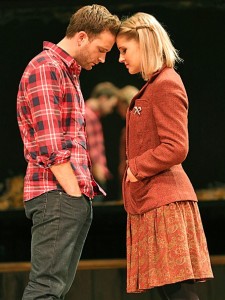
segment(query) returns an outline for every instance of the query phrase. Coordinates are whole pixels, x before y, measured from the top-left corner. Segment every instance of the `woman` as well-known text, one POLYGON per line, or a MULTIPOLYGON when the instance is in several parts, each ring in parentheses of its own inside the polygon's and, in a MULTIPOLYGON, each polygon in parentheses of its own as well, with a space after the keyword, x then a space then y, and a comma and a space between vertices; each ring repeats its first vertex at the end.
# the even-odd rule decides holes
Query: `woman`
POLYGON ((146 83, 132 100, 127 113, 127 127, 126 131, 127 147, 127 166, 123 182, 123 195, 125 208, 128 214, 127 223, 127 293, 140 292, 157 287, 163 299, 199 299, 192 283, 205 280, 213 277, 205 236, 198 208, 196 194, 181 164, 185 160, 188 150, 188 133, 187 124, 188 100, 184 86, 180 77, 174 69, 175 63, 181 61, 177 52, 172 44, 166 31, 154 17, 145 13, 138 13, 123 21, 117 39, 117 45, 120 52, 119 61, 125 64, 130 74, 141 74, 146 83))

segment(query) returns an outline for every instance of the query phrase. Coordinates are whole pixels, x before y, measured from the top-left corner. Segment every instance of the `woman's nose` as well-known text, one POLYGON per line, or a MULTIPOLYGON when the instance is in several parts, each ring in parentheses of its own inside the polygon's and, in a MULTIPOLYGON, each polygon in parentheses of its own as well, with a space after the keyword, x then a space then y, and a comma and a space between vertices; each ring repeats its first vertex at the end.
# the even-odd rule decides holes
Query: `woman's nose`
POLYGON ((124 62, 124 57, 120 54, 119 58, 119 62, 122 63, 124 62))

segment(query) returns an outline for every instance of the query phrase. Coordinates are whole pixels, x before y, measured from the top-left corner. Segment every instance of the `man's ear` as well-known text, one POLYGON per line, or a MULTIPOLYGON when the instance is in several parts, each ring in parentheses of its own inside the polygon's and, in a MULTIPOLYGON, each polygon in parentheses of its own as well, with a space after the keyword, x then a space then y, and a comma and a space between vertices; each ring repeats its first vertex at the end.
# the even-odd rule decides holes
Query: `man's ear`
POLYGON ((88 41, 88 37, 85 31, 81 31, 77 33, 77 38, 78 46, 81 46, 83 43, 88 41))

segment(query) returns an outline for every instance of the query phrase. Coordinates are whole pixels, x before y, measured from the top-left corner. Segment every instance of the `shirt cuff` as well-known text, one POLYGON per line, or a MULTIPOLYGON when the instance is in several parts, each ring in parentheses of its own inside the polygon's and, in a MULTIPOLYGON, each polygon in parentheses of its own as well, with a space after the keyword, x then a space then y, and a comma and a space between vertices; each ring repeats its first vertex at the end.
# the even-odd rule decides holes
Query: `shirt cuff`
POLYGON ((65 163, 69 161, 71 154, 69 150, 61 150, 63 151, 53 152, 50 156, 40 155, 42 156, 37 156, 37 162, 39 166, 46 169, 51 167, 52 165, 56 165, 65 163))

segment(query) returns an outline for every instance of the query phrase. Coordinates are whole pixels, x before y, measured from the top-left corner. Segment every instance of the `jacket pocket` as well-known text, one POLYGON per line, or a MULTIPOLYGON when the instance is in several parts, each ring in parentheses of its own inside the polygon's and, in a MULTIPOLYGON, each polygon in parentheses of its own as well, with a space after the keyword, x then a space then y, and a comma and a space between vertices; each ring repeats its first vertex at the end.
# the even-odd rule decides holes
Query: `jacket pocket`
POLYGON ((127 182, 127 188, 129 191, 130 197, 131 197, 133 201, 138 202, 143 201, 147 199, 147 195, 149 190, 149 183, 150 179, 144 179, 144 180, 133 182, 127 182))
POLYGON ((145 212, 156 207, 157 207, 158 202, 158 198, 151 192, 151 178, 147 178, 145 179, 140 181, 134 182, 128 182, 124 181, 123 184, 123 195, 124 203, 126 211, 132 214, 140 214, 145 212))

